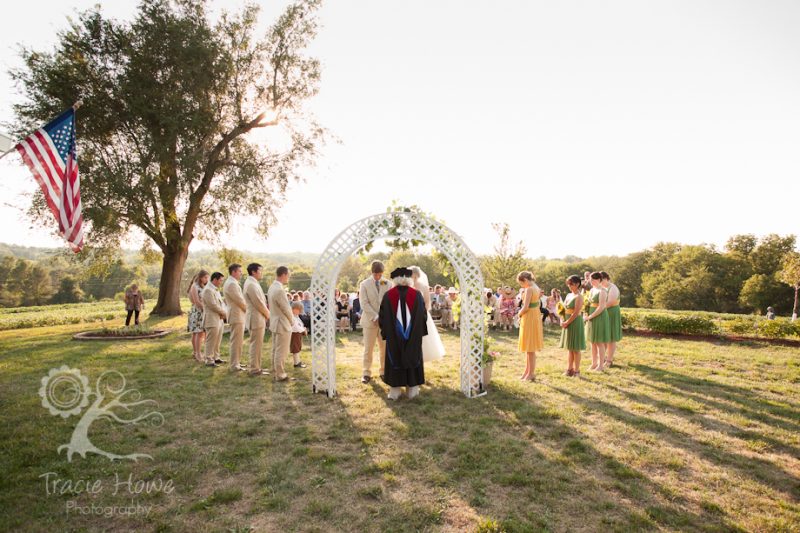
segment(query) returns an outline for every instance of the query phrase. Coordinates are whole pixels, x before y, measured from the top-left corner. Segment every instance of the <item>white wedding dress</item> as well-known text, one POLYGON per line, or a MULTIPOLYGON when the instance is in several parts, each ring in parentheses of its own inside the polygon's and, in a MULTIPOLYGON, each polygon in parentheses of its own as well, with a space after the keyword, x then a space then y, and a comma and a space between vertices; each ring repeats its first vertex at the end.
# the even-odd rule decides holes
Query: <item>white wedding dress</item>
MULTIPOLYGON (((445 354, 445 349, 435 324, 430 313, 431 307, 429 298, 425 298, 427 314, 427 328, 428 334, 423 336, 422 343, 423 361, 426 363, 439 360, 443 358, 445 354)), ((416 280, 415 287, 423 296, 429 294, 429 287, 427 277, 424 272, 421 272, 421 276, 416 280)))

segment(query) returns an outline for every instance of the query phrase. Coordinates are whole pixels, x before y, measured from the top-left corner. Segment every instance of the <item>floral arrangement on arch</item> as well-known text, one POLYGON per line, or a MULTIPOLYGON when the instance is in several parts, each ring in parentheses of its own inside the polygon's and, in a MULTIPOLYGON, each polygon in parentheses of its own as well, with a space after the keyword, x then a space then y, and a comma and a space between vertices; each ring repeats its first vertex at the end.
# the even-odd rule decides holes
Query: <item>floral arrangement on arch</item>
POLYGON ((500 351, 492 350, 492 341, 490 337, 484 336, 483 348, 482 363, 484 365, 489 364, 495 362, 500 355, 500 351))

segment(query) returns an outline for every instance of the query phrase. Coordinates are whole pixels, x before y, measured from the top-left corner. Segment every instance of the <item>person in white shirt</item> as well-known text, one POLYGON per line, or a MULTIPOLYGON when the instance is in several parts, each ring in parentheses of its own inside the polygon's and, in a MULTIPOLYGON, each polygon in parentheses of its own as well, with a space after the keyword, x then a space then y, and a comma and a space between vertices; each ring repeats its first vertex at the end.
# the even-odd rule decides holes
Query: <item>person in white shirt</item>
POLYGON ((294 368, 305 368, 308 366, 300 361, 300 355, 303 345, 303 337, 308 332, 300 317, 304 310, 303 301, 295 301, 291 305, 293 316, 291 337, 290 344, 290 352, 293 358, 293 364, 294 368))

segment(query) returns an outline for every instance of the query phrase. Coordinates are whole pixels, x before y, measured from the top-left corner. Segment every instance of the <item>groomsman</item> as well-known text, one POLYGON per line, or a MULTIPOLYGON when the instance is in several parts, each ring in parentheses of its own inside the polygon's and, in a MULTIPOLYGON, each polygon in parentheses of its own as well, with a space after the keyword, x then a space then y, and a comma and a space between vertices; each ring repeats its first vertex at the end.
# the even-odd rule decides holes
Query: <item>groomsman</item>
POLYGON ((240 365, 243 345, 245 322, 245 318, 247 307, 242 289, 239 284, 242 274, 242 266, 235 263, 228 266, 229 276, 223 286, 223 293, 225 301, 228 307, 228 322, 230 326, 230 371, 238 371, 244 369, 240 365))
POLYGON ((290 380, 284 369, 285 358, 289 354, 293 319, 294 317, 284 286, 289 282, 290 273, 288 267, 281 266, 276 269, 276 279, 268 290, 268 302, 273 314, 270 323, 270 330, 272 334, 272 351, 274 379, 280 382, 290 380))
POLYGON ((381 303, 384 295, 392 286, 391 282, 383 278, 384 266, 380 261, 374 261, 371 266, 372 276, 361 282, 359 290, 359 301, 362 311, 360 321, 362 326, 364 345, 362 383, 366 384, 370 382, 372 374, 373 354, 376 342, 378 343, 380 356, 380 375, 383 379, 385 367, 385 342, 380 336, 378 320, 381 303))
POLYGON ((261 369, 261 358, 266 325, 270 317, 270 313, 266 305, 263 291, 259 283, 263 276, 262 265, 255 263, 247 265, 248 277, 245 282, 243 292, 249 318, 248 328, 250 332, 250 340, 249 351, 250 367, 249 371, 250 375, 268 375, 270 372, 261 369))
POLYGON ((220 348, 224 324, 223 321, 226 317, 224 303, 220 294, 219 289, 223 281, 223 274, 219 272, 215 272, 211 275, 210 282, 203 290, 201 294, 201 299, 204 311, 202 324, 206 334, 204 350, 204 357, 206 366, 215 367, 224 362, 220 357, 220 348))

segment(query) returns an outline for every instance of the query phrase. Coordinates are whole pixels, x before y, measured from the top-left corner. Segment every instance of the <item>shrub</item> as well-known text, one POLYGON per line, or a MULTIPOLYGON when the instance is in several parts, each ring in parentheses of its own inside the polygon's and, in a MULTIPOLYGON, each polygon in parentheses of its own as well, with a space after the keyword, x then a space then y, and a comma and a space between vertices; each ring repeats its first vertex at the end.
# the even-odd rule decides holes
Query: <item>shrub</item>
POLYGON ((783 338, 793 336, 800 336, 800 324, 791 322, 785 319, 777 319, 773 320, 762 320, 757 326, 757 331, 758 335, 770 338, 783 338))
POLYGON ((630 330, 634 329, 638 326, 637 313, 628 312, 628 310, 622 310, 621 317, 622 328, 626 330, 630 330))
POLYGON ((755 316, 751 318, 742 317, 729 320, 723 322, 722 326, 725 331, 735 334, 746 335, 753 335, 757 333, 758 321, 755 316))
POLYGON ((715 322, 708 318, 693 314, 691 315, 681 315, 653 313, 654 314, 642 314, 637 317, 638 325, 643 328, 657 333, 672 334, 705 335, 714 335, 719 333, 719 329, 715 322))

